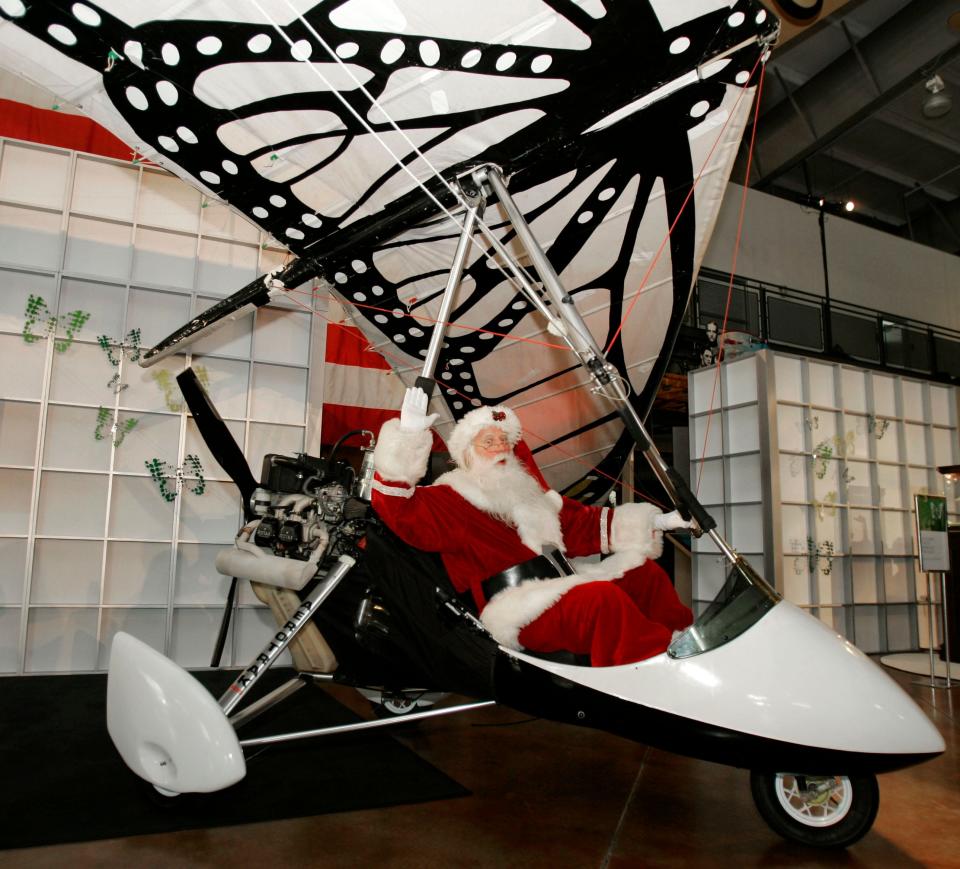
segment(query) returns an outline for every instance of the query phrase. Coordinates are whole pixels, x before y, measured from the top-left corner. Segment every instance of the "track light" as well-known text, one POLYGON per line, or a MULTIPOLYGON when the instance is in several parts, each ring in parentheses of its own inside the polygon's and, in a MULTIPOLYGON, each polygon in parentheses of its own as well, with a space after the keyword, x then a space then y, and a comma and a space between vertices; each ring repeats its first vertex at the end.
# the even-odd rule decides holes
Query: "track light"
POLYGON ((949 93, 945 91, 945 84, 939 75, 935 75, 925 82, 925 89, 930 93, 923 100, 921 104, 921 111, 926 118, 933 119, 941 117, 948 113, 952 107, 952 99, 949 93))

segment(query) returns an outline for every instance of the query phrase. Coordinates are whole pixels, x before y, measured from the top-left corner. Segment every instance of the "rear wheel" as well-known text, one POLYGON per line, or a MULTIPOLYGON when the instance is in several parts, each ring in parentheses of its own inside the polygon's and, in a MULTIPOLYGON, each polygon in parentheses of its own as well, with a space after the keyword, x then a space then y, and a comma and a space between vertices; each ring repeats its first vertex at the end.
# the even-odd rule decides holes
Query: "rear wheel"
POLYGON ((368 700, 376 717, 381 718, 390 718, 401 717, 413 712, 433 705, 445 695, 440 692, 433 692, 422 689, 410 689, 394 691, 383 689, 375 689, 357 688, 356 690, 368 700))
POLYGON ((873 824, 879 806, 879 793, 876 777, 871 774, 855 776, 809 776, 785 773, 769 773, 753 771, 751 775, 751 790, 758 811, 772 829, 787 840, 810 846, 829 848, 842 848, 853 844, 865 835, 873 824))

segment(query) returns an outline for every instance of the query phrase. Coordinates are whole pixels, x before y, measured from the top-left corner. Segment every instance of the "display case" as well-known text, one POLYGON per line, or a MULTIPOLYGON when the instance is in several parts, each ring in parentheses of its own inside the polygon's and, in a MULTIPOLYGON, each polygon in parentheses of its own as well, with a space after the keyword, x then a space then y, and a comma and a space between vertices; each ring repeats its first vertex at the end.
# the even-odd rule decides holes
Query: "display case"
MULTIPOLYGON (((944 494, 944 484, 936 466, 958 461, 957 394, 953 386, 858 367, 763 350, 689 373, 691 483, 735 549, 752 561, 788 600, 808 610, 867 652, 901 651, 927 645, 926 578, 919 572, 912 510, 915 493, 944 494)), ((693 594, 696 607, 711 601, 723 580, 725 565, 708 537, 693 542, 693 594)), ((952 522, 960 517, 956 492, 946 492, 952 522)))

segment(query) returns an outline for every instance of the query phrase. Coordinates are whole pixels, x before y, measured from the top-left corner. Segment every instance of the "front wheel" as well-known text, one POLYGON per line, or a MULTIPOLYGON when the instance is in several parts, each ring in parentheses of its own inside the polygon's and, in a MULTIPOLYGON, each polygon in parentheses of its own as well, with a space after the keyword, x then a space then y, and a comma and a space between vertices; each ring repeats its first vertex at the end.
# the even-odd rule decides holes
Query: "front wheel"
POLYGON ((787 840, 810 846, 829 848, 843 848, 853 844, 865 835, 873 824, 879 806, 879 791, 876 778, 873 774, 854 776, 809 776, 785 773, 771 773, 752 771, 751 776, 751 791, 758 811, 772 829, 787 840))

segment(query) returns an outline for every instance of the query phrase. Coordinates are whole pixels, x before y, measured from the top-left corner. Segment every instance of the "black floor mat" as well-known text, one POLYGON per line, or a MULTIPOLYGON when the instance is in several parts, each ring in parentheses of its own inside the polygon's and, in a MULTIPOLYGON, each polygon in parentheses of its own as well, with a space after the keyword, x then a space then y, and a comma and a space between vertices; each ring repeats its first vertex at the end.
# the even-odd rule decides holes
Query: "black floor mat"
MULTIPOLYGON (((370 731, 289 742, 247 752, 247 776, 234 786, 216 793, 164 799, 126 767, 111 743, 106 728, 106 675, 8 677, 0 681, 0 848, 14 848, 256 822, 457 797, 470 793, 386 734, 370 731)), ((241 738, 350 722, 357 716, 317 688, 308 686, 240 731, 241 738)), ((196 674, 218 696, 232 680, 232 673, 202 672, 196 674)), ((289 669, 268 672, 256 687, 260 694, 290 677, 289 669)))

